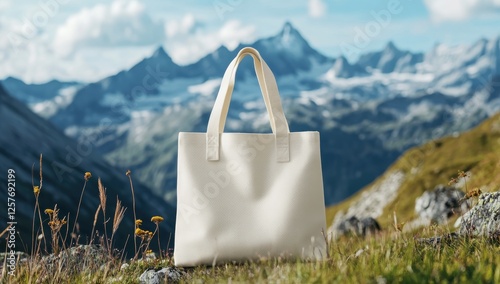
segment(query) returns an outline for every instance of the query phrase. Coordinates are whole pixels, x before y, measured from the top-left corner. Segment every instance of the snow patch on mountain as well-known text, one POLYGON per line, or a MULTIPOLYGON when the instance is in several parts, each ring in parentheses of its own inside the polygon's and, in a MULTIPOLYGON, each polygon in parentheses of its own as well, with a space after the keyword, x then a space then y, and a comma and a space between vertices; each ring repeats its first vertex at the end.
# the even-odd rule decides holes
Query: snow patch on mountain
POLYGON ((300 104, 306 105, 309 104, 309 100, 313 102, 317 105, 325 105, 331 102, 332 98, 331 96, 328 96, 330 90, 326 87, 324 87, 319 89, 308 91, 301 91, 300 94, 301 98, 299 100, 300 104))
POLYGON ((37 103, 30 104, 29 106, 32 110, 43 118, 47 119, 54 115, 59 109, 67 107, 72 101, 78 90, 78 86, 69 86, 71 87, 66 87, 59 90, 58 95, 51 99, 37 103))
POLYGON ((421 101, 423 102, 413 104, 409 106, 406 114, 400 119, 400 123, 406 123, 410 122, 415 119, 421 119, 424 121, 433 121, 437 115, 437 111, 438 107, 428 101, 421 101))

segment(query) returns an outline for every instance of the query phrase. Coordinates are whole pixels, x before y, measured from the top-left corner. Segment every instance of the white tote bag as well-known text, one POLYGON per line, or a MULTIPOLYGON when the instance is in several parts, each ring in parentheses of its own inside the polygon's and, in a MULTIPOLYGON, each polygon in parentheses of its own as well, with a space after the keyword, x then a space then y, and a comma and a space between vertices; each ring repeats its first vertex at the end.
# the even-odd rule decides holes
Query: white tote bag
POLYGON ((174 255, 175 264, 180 266, 210 265, 233 261, 239 262, 277 256, 307 259, 323 259, 326 255, 326 246, 323 233, 326 229, 324 199, 320 152, 319 132, 290 132, 282 108, 276 81, 272 72, 256 50, 248 47, 241 50, 225 72, 217 98, 209 119, 207 133, 179 132, 178 143, 177 210, 174 255), (273 133, 269 134, 223 133, 226 118, 234 85, 236 70, 240 62, 247 54, 254 58, 255 69, 269 116, 273 133))

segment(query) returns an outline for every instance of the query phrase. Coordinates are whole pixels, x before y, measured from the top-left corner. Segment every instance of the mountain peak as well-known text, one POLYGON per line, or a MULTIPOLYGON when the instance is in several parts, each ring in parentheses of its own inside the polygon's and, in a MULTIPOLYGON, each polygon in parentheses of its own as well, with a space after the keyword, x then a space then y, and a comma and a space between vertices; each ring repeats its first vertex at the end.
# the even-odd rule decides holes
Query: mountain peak
POLYGON ((347 59, 343 56, 339 56, 334 62, 333 66, 330 70, 328 75, 326 76, 331 76, 339 78, 349 78, 355 76, 362 76, 366 74, 365 70, 359 66, 355 64, 354 65, 349 63, 347 59))
POLYGON ((286 21, 283 26, 282 30, 283 32, 296 31, 296 30, 291 23, 292 22, 286 21))
POLYGON ((161 46, 156 49, 151 57, 152 58, 166 58, 170 59, 170 57, 166 52, 163 47, 164 46, 161 46))
POLYGON ((392 41, 389 41, 386 45, 384 49, 384 51, 399 51, 399 50, 392 41))
POLYGON ((174 63, 172 59, 165 50, 162 46, 159 46, 149 58, 145 58, 142 62, 148 64, 159 64, 159 66, 163 66, 165 68, 169 69, 173 67, 177 67, 177 64, 174 63))
POLYGON ((293 42, 305 42, 305 40, 299 32, 291 23, 287 21, 284 25, 281 31, 278 36, 280 37, 282 42, 285 44, 289 44, 293 42))

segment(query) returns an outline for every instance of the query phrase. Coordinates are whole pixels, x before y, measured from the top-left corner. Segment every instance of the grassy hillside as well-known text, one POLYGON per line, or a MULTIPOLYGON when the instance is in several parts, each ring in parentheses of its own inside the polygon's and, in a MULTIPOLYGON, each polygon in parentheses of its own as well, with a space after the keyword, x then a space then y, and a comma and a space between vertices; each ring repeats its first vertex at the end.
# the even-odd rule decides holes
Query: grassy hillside
POLYGON ((479 187, 483 192, 496 191, 500 183, 500 114, 497 114, 473 129, 462 134, 435 140, 421 146, 413 148, 404 153, 382 176, 347 200, 337 205, 327 208, 327 221, 330 225, 335 215, 340 210, 344 211, 352 204, 358 200, 363 192, 380 183, 391 173, 398 171, 403 171, 405 177, 397 193, 396 198, 385 207, 382 215, 377 218, 383 227, 387 227, 393 221, 393 211, 397 214, 399 220, 408 221, 414 217, 415 199, 427 190, 432 190, 436 185, 448 183, 452 177, 456 176, 459 170, 468 171, 472 174, 468 181, 468 189, 479 187))

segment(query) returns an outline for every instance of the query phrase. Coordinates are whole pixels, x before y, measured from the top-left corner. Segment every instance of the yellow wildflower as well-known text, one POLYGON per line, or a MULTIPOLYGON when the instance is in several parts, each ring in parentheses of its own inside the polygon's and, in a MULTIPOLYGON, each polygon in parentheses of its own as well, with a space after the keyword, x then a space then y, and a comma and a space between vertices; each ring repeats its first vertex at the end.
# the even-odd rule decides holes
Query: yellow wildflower
POLYGON ((53 210, 48 208, 49 209, 45 209, 44 211, 46 215, 47 214, 49 215, 55 212, 53 210))
POLYGON ((137 236, 141 236, 145 234, 147 232, 139 228, 138 227, 135 231, 135 233, 137 236))
POLYGON ((87 182, 92 176, 90 172, 85 172, 84 177, 84 178, 87 182))
POLYGON ((142 220, 141 219, 137 219, 135 222, 136 226, 141 226, 142 224, 142 220))
POLYGON ((38 195, 40 191, 40 190, 39 186, 34 186, 33 189, 35 195, 38 195))
POLYGON ((163 221, 164 219, 163 217, 159 216, 154 216, 151 218, 151 222, 155 223, 159 223, 163 221))

